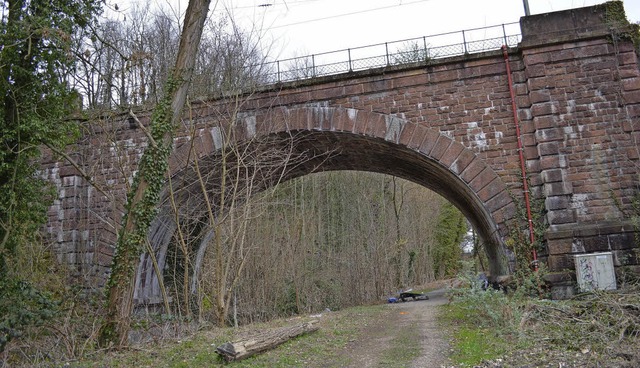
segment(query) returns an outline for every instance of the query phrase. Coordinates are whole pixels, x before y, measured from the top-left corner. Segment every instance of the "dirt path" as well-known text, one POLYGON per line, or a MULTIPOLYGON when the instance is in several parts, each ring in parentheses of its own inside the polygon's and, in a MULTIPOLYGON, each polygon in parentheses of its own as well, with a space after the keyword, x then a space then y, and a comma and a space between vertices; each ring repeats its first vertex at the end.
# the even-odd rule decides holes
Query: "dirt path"
POLYGON ((387 352, 394 346, 394 342, 411 339, 411 343, 415 343, 415 339, 419 340, 420 356, 411 363, 411 367, 442 367, 448 362, 447 357, 449 346, 446 338, 439 329, 436 318, 438 305, 446 304, 448 300, 444 297, 445 289, 427 293, 429 300, 410 301, 402 303, 388 304, 389 311, 384 319, 367 327, 359 339, 351 342, 347 348, 345 353, 353 363, 350 367, 370 367, 395 366, 384 359, 390 359, 387 352))

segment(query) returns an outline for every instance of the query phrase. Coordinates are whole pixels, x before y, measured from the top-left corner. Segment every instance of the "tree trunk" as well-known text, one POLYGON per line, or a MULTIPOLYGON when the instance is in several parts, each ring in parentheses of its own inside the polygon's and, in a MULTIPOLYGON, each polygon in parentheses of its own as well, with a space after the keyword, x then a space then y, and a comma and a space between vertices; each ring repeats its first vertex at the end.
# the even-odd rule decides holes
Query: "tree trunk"
POLYGON ((106 319, 101 329, 99 342, 103 346, 115 346, 120 347, 126 345, 133 306, 134 280, 137 261, 145 248, 144 243, 146 239, 149 226, 156 213, 158 198, 163 186, 168 164, 168 158, 171 151, 174 129, 179 123, 185 102, 208 9, 211 0, 190 0, 186 13, 174 71, 164 87, 165 94, 154 110, 150 123, 151 139, 141 159, 139 170, 128 198, 123 227, 120 231, 108 286, 108 299, 106 319))
POLYGON ((217 347, 216 352, 222 356, 227 361, 235 361, 243 359, 274 348, 287 341, 298 336, 318 330, 318 327, 314 324, 318 321, 311 321, 306 323, 289 327, 285 327, 263 333, 233 342, 228 342, 217 347))

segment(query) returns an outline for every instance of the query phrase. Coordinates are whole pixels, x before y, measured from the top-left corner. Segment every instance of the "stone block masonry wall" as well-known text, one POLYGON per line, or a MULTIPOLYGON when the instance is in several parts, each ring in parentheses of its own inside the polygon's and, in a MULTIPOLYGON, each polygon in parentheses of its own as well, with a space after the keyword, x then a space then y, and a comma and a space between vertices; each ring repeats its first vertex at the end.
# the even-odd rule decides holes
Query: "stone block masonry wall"
MULTIPOLYGON (((46 241, 50 244, 59 262, 67 266, 71 276, 85 286, 102 288, 107 281, 124 210, 127 194, 139 161, 147 144, 146 136, 128 114, 124 113, 93 120, 82 128, 86 133, 80 141, 68 149, 70 157, 92 178, 99 189, 88 183, 71 163, 47 150, 44 151, 43 169, 41 174, 55 186, 58 195, 48 213, 49 220, 45 229, 46 241)), ((211 134, 206 134, 211 128, 198 128, 199 141, 203 146, 212 145, 211 134)), ((186 130, 178 130, 174 145, 179 146, 189 141, 190 131, 186 130)), ((137 117, 146 125, 149 121, 150 111, 141 111, 137 117)))
POLYGON ((638 55, 631 40, 619 37, 629 30, 612 30, 606 16, 606 6, 581 9, 563 13, 527 18, 522 20, 523 40, 521 51, 526 70, 520 91, 529 95, 519 100, 523 123, 534 136, 537 152, 530 151, 530 171, 539 173, 539 196, 545 200, 546 217, 549 227, 547 232, 548 264, 552 271, 574 271, 574 254, 602 251, 613 251, 615 264, 620 269, 639 264, 640 259, 631 218, 636 215, 630 205, 639 194, 640 173, 638 127, 640 112, 640 79, 638 55), (568 19, 579 19, 576 30, 571 32, 573 40, 567 40, 567 30, 549 27, 550 22, 559 24, 568 19), (526 41, 528 32, 539 35, 526 41))
POLYGON ((567 44, 546 47, 542 49, 527 49, 522 51, 526 66, 526 86, 529 90, 529 101, 521 100, 520 107, 529 108, 531 112, 530 120, 524 120, 522 124, 532 124, 540 162, 539 169, 543 195, 546 199, 548 212, 547 219, 552 226, 569 223, 602 221, 621 217, 614 198, 628 204, 632 195, 632 177, 629 168, 637 165, 637 153, 637 146, 623 128, 625 122, 630 120, 626 108, 629 103, 623 100, 620 85, 616 79, 618 59, 613 45, 606 39, 577 42, 569 48, 567 44), (585 200, 591 203, 585 207, 585 200))
POLYGON ((70 157, 89 175, 94 179, 96 184, 106 195, 88 183, 71 163, 46 151, 42 175, 55 185, 58 195, 49 211, 46 232, 59 261, 67 265, 72 276, 81 280, 82 284, 100 287, 104 286, 109 272, 127 192, 140 157, 146 145, 146 139, 124 119, 108 120, 94 120, 89 128, 91 132, 69 149, 70 157))
MULTIPOLYGON (((200 156, 212 155, 218 147, 221 131, 219 118, 238 108, 234 129, 242 130, 245 137, 295 131, 307 131, 315 148, 332 141, 342 144, 343 156, 349 160, 329 169, 353 168, 396 174, 432 188, 453 202, 502 247, 509 234, 509 226, 515 219, 516 203, 522 196, 521 173, 506 70, 502 51, 443 59, 434 64, 395 66, 298 82, 266 89, 244 99, 239 107, 229 100, 219 99, 192 103, 194 122, 187 122, 176 131, 176 148, 189 142, 200 156), (192 128, 198 133, 192 141, 189 135, 192 128)), ((523 41, 517 50, 510 50, 509 56, 524 154, 533 197, 545 203, 547 228, 545 261, 557 277, 551 280, 569 293, 574 254, 612 250, 617 269, 639 267, 639 258, 632 202, 640 193, 640 78, 638 54, 629 39, 619 37, 624 29, 612 32, 605 18, 606 5, 582 9, 522 18, 523 41)), ((92 285, 103 285, 108 273, 128 187, 147 142, 143 131, 126 114, 90 123, 86 135, 71 150, 72 156, 108 195, 91 187, 69 163, 50 158, 43 161, 43 174, 57 186, 59 195, 49 212, 47 231, 60 261, 70 264, 76 274, 92 285)), ((170 161, 171 173, 176 174, 192 152, 178 149, 170 161)), ((141 122, 148 122, 148 112, 139 112, 141 122)))
MULTIPOLYGON (((501 52, 494 52, 472 57, 453 58, 434 65, 378 75, 358 73, 343 79, 329 78, 323 83, 281 90, 271 94, 266 94, 246 103, 246 110, 260 109, 264 106, 299 106, 338 107, 379 114, 404 121, 408 127, 416 125, 414 135, 421 135, 423 129, 428 131, 426 138, 420 138, 419 150, 433 160, 441 162, 448 167, 455 162, 464 162, 464 158, 470 154, 492 170, 486 172, 480 164, 464 166, 456 173, 466 183, 481 192, 485 201, 494 200, 498 207, 491 210, 498 219, 501 234, 506 237, 508 233, 504 220, 512 217, 515 212, 514 204, 504 198, 505 190, 510 191, 517 197, 521 195, 521 177, 509 90, 504 60, 501 52), (496 174, 499 179, 492 183, 496 174), (458 143, 452 146, 451 141, 458 143)), ((512 69, 523 69, 523 63, 514 57, 512 69)), ((384 136, 386 127, 381 125, 381 131, 373 132, 373 136, 384 136)))

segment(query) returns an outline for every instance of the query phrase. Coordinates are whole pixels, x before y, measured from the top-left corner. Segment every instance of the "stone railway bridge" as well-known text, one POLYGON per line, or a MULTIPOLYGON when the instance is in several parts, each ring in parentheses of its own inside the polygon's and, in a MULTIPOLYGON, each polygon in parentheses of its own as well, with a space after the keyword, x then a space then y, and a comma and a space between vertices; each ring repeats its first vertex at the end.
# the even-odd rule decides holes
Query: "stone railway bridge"
MULTIPOLYGON (((265 145, 306 158, 279 170, 254 167, 246 172, 260 173, 265 188, 273 182, 325 170, 363 170, 399 176, 432 189, 452 202, 466 215, 485 242, 493 275, 509 273, 505 244, 511 227, 528 221, 516 214, 523 197, 522 175, 507 67, 502 50, 450 58, 428 63, 389 67, 314 79, 273 86, 250 95, 192 103, 175 139, 176 150, 170 161, 171 188, 175 188, 178 212, 198 217, 204 214, 202 191, 192 168, 196 157, 202 172, 207 172, 207 192, 220 186, 218 158, 227 138, 234 146, 265 153, 265 145)), ((508 51, 515 105, 531 195, 544 205, 547 228, 541 257, 550 270, 554 296, 561 297, 572 291, 575 254, 612 250, 617 271, 640 272, 640 250, 637 245, 633 201, 640 197, 640 75, 638 53, 629 35, 637 30, 611 20, 609 4, 521 18, 522 42, 508 51)), ((47 230, 60 261, 68 263, 87 284, 104 285, 111 261, 127 189, 148 138, 131 116, 124 114, 94 121, 70 154, 102 190, 95 190, 70 163, 48 157, 43 164, 45 175, 59 187, 59 197, 49 211, 47 230)), ((166 189, 160 211, 148 236, 161 270, 177 226, 166 189)), ((136 284, 136 297, 139 302, 157 302, 160 294, 156 275, 147 254, 141 257, 136 284)), ((198 265, 212 231, 204 230, 193 250, 198 265)), ((139 112, 140 122, 149 121, 148 113, 139 112)))

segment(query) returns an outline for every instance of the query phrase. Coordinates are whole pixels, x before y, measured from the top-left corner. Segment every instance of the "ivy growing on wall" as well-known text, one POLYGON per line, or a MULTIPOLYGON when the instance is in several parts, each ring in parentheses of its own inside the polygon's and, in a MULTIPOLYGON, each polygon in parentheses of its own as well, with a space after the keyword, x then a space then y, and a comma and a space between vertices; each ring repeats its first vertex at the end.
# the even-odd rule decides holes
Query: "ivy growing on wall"
POLYGON ((54 0, 48 1, 4 0, 0 4, 3 15, 0 25, 0 298, 0 351, 10 338, 19 334, 23 326, 36 323, 49 315, 51 304, 47 297, 21 278, 27 278, 15 266, 14 258, 19 255, 22 249, 41 241, 38 237, 39 230, 46 219, 46 211, 52 199, 52 193, 37 174, 37 161, 42 145, 61 148, 75 136, 76 126, 63 121, 75 106, 76 96, 66 82, 66 77, 73 67, 73 60, 69 55, 73 32, 92 23, 99 9, 99 0, 54 0))

